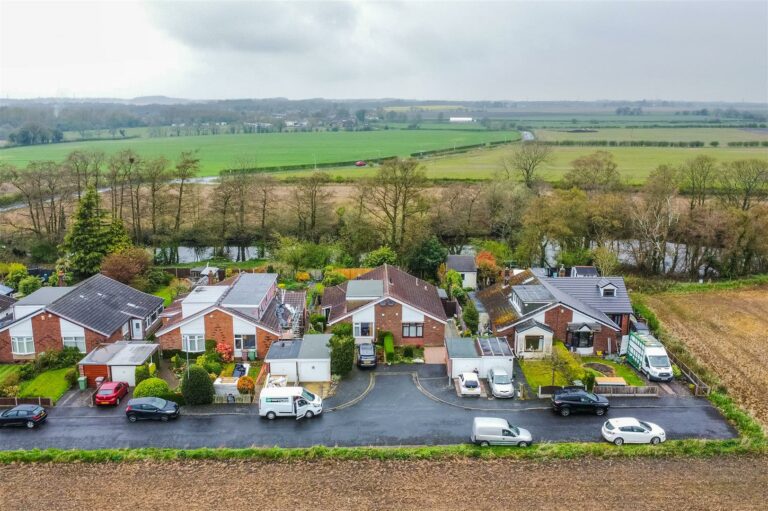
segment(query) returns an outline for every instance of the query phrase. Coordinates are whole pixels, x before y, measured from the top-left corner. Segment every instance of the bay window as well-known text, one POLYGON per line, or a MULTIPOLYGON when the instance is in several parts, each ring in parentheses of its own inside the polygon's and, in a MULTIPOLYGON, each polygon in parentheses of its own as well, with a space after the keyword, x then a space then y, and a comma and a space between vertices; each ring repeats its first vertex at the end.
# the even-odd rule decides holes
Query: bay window
POLYGON ((18 336, 11 338, 12 342, 12 353, 16 355, 31 355, 35 353, 34 346, 33 338, 30 336, 18 336))
POLYGON ((525 352, 542 351, 543 349, 543 336, 525 336, 525 352))

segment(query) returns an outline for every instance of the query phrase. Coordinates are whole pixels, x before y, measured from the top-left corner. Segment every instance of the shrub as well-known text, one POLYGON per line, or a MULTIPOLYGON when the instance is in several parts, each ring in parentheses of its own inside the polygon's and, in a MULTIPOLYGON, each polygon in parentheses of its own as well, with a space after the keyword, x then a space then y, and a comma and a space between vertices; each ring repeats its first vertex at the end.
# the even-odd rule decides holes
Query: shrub
POLYGON ((672 368, 673 376, 676 379, 681 379, 683 375, 682 376, 682 372, 680 369, 676 364, 672 364, 672 368))
POLYGON ((216 340, 210 339, 206 339, 205 342, 205 349, 206 353, 214 352, 217 344, 216 340))
POLYGON ((394 265, 397 261, 397 253, 388 246, 385 245, 368 253, 363 260, 363 266, 368 267, 376 267, 385 264, 394 265))
POLYGON ((154 362, 150 362, 148 366, 148 370, 149 374, 150 377, 154 377, 156 375, 157 367, 155 363, 154 362))
POLYGON ((186 403, 192 405, 212 404, 214 393, 214 388, 208 373, 204 368, 197 365, 191 365, 183 375, 181 385, 181 392, 186 403))
POLYGON ((20 380, 28 380, 32 379, 36 376, 37 372, 36 373, 35 365, 31 363, 27 363, 20 366, 19 371, 19 376, 20 380))
POLYGON ((353 328, 352 324, 348 323, 339 323, 332 328, 333 335, 342 336, 352 336, 353 328))
POLYGON ((163 394, 155 397, 158 397, 164 399, 168 401, 173 401, 181 406, 186 404, 184 397, 177 391, 170 391, 163 394))
POLYGON ((583 380, 586 390, 590 391, 590 392, 594 389, 596 377, 594 373, 591 371, 587 371, 584 376, 583 380))
POLYGON ((138 398, 143 397, 163 397, 171 392, 168 384, 165 380, 154 377, 152 378, 147 378, 136 385, 134 392, 134 397, 138 398))
POLYGON ((184 360, 177 354, 176 354, 171 357, 171 364, 172 362, 174 368, 179 369, 184 365, 184 360))
POLYGON ((136 366, 135 369, 135 382, 137 386, 142 382, 150 378, 149 369, 145 363, 144 365, 136 366))
POLYGON ((255 391, 255 380, 248 376, 243 376, 238 379, 237 384, 237 390, 242 394, 253 394, 255 391))
POLYGON ((52 369, 60 369, 74 366, 83 358, 83 354, 76 347, 65 347, 64 349, 44 352, 38 356, 34 363, 36 373, 52 369))
POLYGON ((218 343, 216 346, 216 351, 220 356, 221 361, 227 363, 231 362, 233 359, 233 348, 230 344, 222 343, 218 343))
POLYGON ((42 284, 39 278, 34 276, 27 276, 20 280, 18 287, 19 292, 25 295, 33 294, 32 293, 40 288, 42 284))
POLYGON ((413 358, 414 354, 414 348, 411 346, 405 346, 403 349, 403 357, 408 358, 413 358))
POLYGON ((394 340, 393 335, 390 333, 384 337, 384 344, 385 356, 388 363, 394 362, 394 340))
POLYGON ((467 327, 472 333, 476 333, 478 328, 479 320, 479 315, 477 310, 472 300, 468 300, 464 308, 463 315, 463 319, 467 327))
POLYGON ((331 357, 331 370, 332 374, 336 374, 342 377, 346 376, 352 369, 354 364, 355 341, 353 336, 349 335, 340 335, 334 334, 329 341, 329 346, 331 350, 330 359, 331 357))
POLYGON ((74 368, 69 368, 66 372, 64 376, 66 381, 69 383, 70 387, 77 385, 79 376, 80 376, 79 372, 74 368))
POLYGON ((347 280, 345 276, 339 272, 335 271, 327 271, 324 273, 324 277, 321 284, 325 287, 331 287, 342 283, 347 280))
POLYGON ((321 332, 325 330, 326 323, 326 319, 325 314, 310 314, 310 323, 321 332))
POLYGON ((199 366, 205 369, 207 373, 212 373, 217 374, 221 373, 222 367, 221 363, 212 356, 212 352, 207 354, 201 355, 197 358, 195 363, 199 366))

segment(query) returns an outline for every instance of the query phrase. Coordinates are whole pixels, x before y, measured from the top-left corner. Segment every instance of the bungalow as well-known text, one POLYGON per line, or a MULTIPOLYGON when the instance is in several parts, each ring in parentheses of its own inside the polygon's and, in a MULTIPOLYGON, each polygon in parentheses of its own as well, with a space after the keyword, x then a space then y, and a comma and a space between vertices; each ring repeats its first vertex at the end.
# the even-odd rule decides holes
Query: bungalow
POLYGON ((386 331, 393 334, 395 344, 404 345, 417 345, 427 347, 438 347, 443 350, 447 317, 436 287, 391 265, 385 264, 342 284, 325 289, 322 299, 321 306, 330 326, 340 323, 349 323, 353 325, 353 334, 357 343, 375 341, 377 332, 386 331))
POLYGON ((265 358, 265 362, 268 366, 268 372, 272 375, 285 376, 287 381, 299 383, 316 382, 327 382, 331 380, 330 357, 329 343, 331 334, 306 334, 303 339, 280 341, 272 344, 265 358))
POLYGON ((159 317, 163 310, 163 299, 139 291, 98 273, 74 287, 43 287, 12 305, 13 313, 10 319, 0 322, 0 362, 13 362, 33 359, 42 352, 76 346, 82 353, 88 353, 102 343, 111 343, 121 340, 142 340, 160 324, 159 317))
POLYGON ((458 272, 462 278, 462 288, 477 289, 477 265, 473 256, 461 255, 448 255, 446 259, 446 269, 458 272))
POLYGON ((300 338, 305 324, 305 292, 290 292, 277 287, 277 274, 242 273, 213 285, 196 287, 187 295, 170 306, 163 314, 163 326, 157 331, 156 336, 162 349, 179 350, 192 353, 204 352, 206 338, 231 345, 236 358, 250 359, 263 358, 274 340, 300 338))
POLYGON ((540 358, 550 354, 553 340, 561 340, 571 349, 580 354, 607 353, 617 353, 623 336, 629 333, 629 319, 632 309, 623 278, 590 276, 549 278, 540 276, 529 270, 525 270, 510 277, 504 282, 490 287, 478 293, 477 297, 488 312, 492 331, 497 335, 503 335, 508 338, 517 356, 523 358, 540 358))

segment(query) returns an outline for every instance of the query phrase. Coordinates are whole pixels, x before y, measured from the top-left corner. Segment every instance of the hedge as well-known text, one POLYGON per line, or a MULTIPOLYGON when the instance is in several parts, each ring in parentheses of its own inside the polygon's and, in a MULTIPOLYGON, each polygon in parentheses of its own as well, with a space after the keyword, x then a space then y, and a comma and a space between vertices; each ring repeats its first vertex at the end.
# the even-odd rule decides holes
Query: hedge
POLYGON ((390 363, 394 361, 394 341, 392 333, 388 333, 384 338, 384 347, 386 359, 390 363))
POLYGON ((214 392, 213 384, 208 373, 204 368, 197 365, 192 364, 184 374, 182 378, 181 389, 182 395, 186 403, 192 405, 196 405, 209 404, 213 402, 214 392))
POLYGON ((168 383, 164 380, 153 377, 154 378, 147 378, 136 385, 134 392, 134 398, 147 397, 161 397, 171 392, 168 383))

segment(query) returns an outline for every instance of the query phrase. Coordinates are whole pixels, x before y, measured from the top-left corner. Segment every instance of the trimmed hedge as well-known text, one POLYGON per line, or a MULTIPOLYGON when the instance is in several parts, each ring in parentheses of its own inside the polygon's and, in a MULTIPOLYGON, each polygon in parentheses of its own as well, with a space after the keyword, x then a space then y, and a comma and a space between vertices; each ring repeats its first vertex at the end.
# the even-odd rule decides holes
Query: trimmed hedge
POLYGON ((392 333, 388 333, 384 338, 384 346, 385 354, 387 362, 394 362, 395 357, 394 354, 394 341, 392 333))
POLYGON ((147 397, 162 397, 165 395, 170 393, 170 389, 168 383, 160 378, 152 377, 144 380, 137 384, 134 391, 134 398, 147 397))
POLYGON ((214 392, 214 388, 208 372, 202 367, 192 364, 183 375, 181 385, 181 392, 186 403, 192 405, 198 405, 209 404, 213 402, 214 392))

